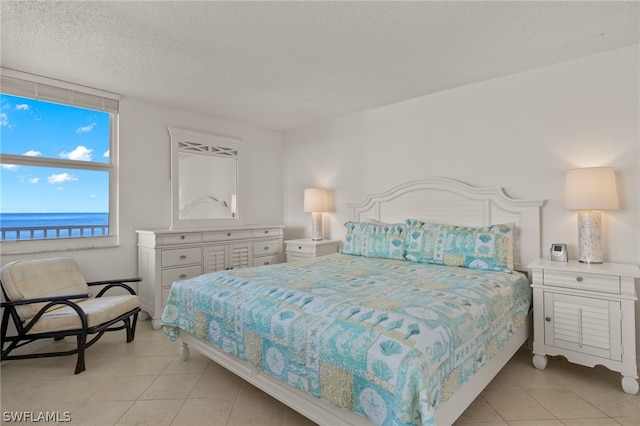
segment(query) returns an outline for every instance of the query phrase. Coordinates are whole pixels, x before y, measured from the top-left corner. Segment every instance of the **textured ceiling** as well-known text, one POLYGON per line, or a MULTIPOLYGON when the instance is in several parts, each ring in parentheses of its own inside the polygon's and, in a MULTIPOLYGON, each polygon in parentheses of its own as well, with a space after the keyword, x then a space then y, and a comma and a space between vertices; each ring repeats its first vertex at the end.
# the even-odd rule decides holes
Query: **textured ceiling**
POLYGON ((128 1, 1 1, 0 6, 1 20, 2 66, 134 97, 138 99, 279 130, 290 130, 331 118, 533 68, 638 43, 639 2, 623 2, 535 2, 450 2, 294 2, 128 1))

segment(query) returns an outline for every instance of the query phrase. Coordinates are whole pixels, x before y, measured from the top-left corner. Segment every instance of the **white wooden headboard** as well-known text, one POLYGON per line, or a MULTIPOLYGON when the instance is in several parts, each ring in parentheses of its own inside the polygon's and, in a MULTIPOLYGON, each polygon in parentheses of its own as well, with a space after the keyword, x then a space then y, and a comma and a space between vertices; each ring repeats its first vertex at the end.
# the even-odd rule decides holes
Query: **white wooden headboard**
POLYGON ((466 226, 485 226, 494 224, 515 223, 514 242, 514 268, 526 272, 528 264, 541 256, 541 208, 545 201, 535 201, 515 200, 506 195, 502 188, 478 188, 454 180, 443 178, 431 178, 407 182, 380 193, 368 195, 362 203, 348 204, 351 221, 359 221, 373 219, 389 223, 401 223, 409 218, 438 223, 466 226))

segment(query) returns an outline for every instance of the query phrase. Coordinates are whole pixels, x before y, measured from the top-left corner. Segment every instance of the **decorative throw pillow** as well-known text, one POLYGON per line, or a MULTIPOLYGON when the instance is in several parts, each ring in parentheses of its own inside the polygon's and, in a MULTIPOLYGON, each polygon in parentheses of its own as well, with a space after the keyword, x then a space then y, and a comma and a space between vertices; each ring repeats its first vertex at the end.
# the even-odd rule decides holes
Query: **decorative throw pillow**
POLYGON ((407 222, 407 237, 405 241, 405 258, 415 262, 419 262, 497 271, 512 272, 513 268, 513 229, 510 225, 501 224, 484 227, 469 227, 428 223, 410 219, 407 222))
POLYGON ((366 232, 366 240, 363 254, 367 257, 376 257, 394 259, 404 259, 405 250, 404 245, 406 230, 405 224, 376 225, 370 224, 366 232))
POLYGON ((370 224, 366 223, 348 221, 344 224, 346 229, 345 243, 340 252, 344 254, 363 256, 364 254, 364 246, 366 242, 366 233, 370 224))

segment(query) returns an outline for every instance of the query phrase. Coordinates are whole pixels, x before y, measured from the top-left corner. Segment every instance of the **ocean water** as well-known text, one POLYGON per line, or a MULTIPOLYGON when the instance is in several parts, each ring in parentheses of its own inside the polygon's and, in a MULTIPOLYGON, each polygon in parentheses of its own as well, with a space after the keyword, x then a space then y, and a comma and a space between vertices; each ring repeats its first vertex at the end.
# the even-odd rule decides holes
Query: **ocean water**
MULTIPOLYGON (((78 237, 91 235, 90 227, 93 225, 108 225, 109 221, 109 213, 0 213, 0 230, 2 230, 2 240, 58 238, 78 237), (48 227, 63 227, 72 228, 69 234, 69 229, 61 229, 58 237, 55 230, 49 229, 50 230, 41 229, 48 227), (7 230, 7 228, 24 228, 21 230, 7 230), (30 230, 35 229, 32 237, 30 230), (84 234, 80 233, 84 228, 84 234)), ((102 229, 96 229, 93 235, 99 236, 108 235, 108 227, 103 235, 102 229)))

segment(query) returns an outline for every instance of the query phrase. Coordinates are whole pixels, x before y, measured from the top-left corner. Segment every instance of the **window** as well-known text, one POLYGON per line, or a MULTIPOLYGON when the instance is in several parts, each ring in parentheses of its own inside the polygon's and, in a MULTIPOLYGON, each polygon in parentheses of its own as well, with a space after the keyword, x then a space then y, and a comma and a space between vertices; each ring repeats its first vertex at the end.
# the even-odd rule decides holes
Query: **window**
POLYGON ((108 93, 3 69, 0 91, 0 253, 5 254, 112 246, 117 243, 116 155, 118 96, 108 93))

